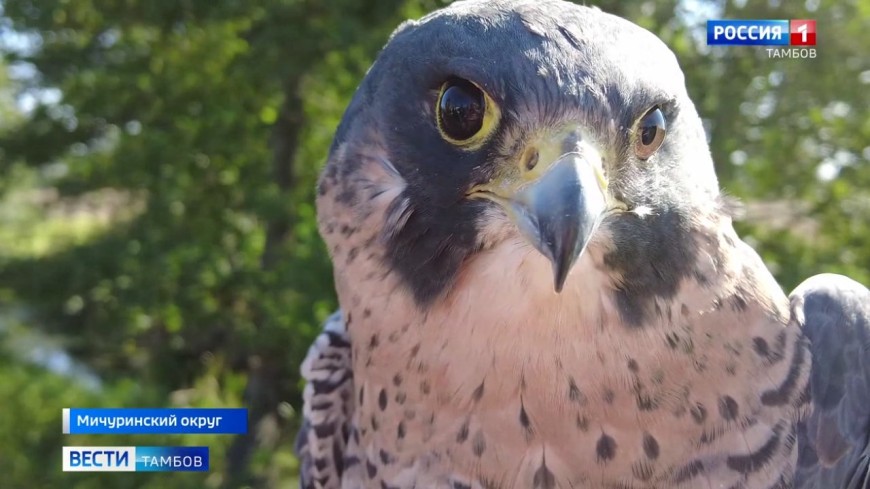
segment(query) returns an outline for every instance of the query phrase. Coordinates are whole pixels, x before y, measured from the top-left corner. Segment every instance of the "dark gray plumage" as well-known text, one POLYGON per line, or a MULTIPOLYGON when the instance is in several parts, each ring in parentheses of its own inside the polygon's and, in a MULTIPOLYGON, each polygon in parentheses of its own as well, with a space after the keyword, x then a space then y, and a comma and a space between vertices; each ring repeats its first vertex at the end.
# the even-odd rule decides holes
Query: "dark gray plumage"
POLYGON ((302 488, 654 488, 868 488, 868 290, 847 279, 824 275, 811 279, 793 294, 792 307, 756 253, 735 235, 727 200, 720 194, 703 128, 673 54, 655 36, 620 18, 557 0, 462 1, 398 28, 361 84, 342 121, 318 188, 318 220, 333 260, 341 313, 332 316, 305 361, 305 422, 298 438, 302 488))
POLYGON ((797 487, 808 488, 841 487, 847 489, 865 489, 870 487, 870 292, 866 287, 843 276, 827 274, 812 277, 799 286, 791 295, 792 313, 809 341, 813 364, 810 377, 810 394, 814 411, 799 423, 798 436, 799 457, 797 471, 797 487))

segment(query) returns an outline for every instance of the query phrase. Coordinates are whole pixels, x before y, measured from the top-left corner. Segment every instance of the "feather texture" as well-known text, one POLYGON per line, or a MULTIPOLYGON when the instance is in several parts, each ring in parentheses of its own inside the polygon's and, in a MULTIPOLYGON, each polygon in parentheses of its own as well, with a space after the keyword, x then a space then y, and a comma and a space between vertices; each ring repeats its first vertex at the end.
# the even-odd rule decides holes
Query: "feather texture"
POLYGON ((302 489, 337 489, 341 487, 343 474, 353 461, 345 458, 350 430, 351 417, 353 410, 353 379, 350 344, 341 312, 337 310, 325 323, 324 330, 313 343, 302 365, 302 376, 307 382, 304 392, 303 424, 296 441, 296 451, 300 461, 300 484, 302 489))
POLYGON ((810 390, 813 411, 799 426, 799 458, 796 477, 796 487, 805 489, 826 488, 867 489, 870 485, 870 291, 862 285, 843 276, 824 274, 812 277, 799 286, 791 295, 792 312, 809 340, 812 359, 810 390))

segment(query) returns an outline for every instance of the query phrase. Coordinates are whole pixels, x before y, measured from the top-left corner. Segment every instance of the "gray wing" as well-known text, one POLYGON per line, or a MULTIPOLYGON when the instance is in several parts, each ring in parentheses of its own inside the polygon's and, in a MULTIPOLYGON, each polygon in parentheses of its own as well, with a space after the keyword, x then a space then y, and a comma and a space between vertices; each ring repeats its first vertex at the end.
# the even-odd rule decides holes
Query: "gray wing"
POLYGON ((791 295, 792 312, 809 340, 813 360, 810 378, 810 390, 813 411, 798 426, 798 441, 799 457, 795 480, 797 489, 870 489, 870 290, 858 283, 841 275, 824 274, 812 277, 801 284, 791 295))
POLYGON ((301 368, 303 378, 307 381, 303 394, 303 423, 296 440, 295 449, 300 462, 300 489, 340 489, 343 473, 354 460, 347 456, 347 452, 353 409, 353 378, 351 356, 351 345, 340 310, 328 318, 322 332, 311 346, 301 368))

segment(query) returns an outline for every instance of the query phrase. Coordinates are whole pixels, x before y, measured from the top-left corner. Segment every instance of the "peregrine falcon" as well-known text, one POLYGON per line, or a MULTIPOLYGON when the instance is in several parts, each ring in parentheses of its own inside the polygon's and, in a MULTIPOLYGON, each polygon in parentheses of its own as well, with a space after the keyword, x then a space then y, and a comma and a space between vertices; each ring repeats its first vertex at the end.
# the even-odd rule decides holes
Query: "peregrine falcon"
POLYGON ((302 488, 452 489, 533 488, 809 488, 870 488, 870 291, 841 275, 811 277, 787 298, 755 251, 737 237, 732 225, 733 204, 720 192, 704 131, 674 54, 653 34, 621 18, 558 0, 459 1, 418 21, 404 22, 394 33, 360 85, 341 122, 317 189, 318 226, 331 254, 341 310, 330 318, 304 360, 304 422, 297 441, 302 488))

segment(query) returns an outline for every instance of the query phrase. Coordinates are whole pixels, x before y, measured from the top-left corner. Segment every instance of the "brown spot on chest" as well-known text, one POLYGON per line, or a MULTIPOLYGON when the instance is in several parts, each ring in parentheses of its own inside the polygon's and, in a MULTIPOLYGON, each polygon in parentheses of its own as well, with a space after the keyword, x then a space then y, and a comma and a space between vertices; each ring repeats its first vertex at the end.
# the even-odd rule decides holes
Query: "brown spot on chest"
POLYGON ((736 419, 739 413, 739 406, 736 400, 730 396, 726 395, 719 399, 718 407, 721 416, 724 420, 729 421, 736 419))
POLYGON ((615 439, 604 432, 596 443, 596 458, 599 463, 606 463, 614 458, 616 454, 617 445, 615 439))
POLYGON ((645 455, 650 459, 654 460, 658 458, 660 452, 660 448, 657 440, 652 435, 648 433, 644 433, 643 438, 643 447, 645 455))

